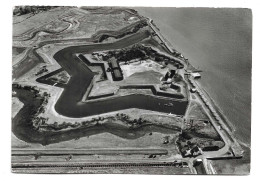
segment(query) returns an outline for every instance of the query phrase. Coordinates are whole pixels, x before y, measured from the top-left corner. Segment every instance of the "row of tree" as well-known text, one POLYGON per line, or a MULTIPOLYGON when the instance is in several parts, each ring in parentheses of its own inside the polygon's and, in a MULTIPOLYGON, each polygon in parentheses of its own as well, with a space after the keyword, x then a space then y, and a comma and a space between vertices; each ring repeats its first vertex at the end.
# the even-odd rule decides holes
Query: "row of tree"
POLYGON ((35 14, 39 13, 41 11, 47 11, 54 8, 59 7, 57 6, 15 6, 15 8, 13 10, 13 15, 19 15, 17 16, 31 13, 35 14))
POLYGON ((176 66, 176 68, 180 69, 184 67, 182 63, 176 60, 165 55, 159 53, 155 50, 150 47, 144 46, 140 44, 136 44, 132 46, 127 48, 123 48, 119 50, 116 50, 108 51, 106 54, 102 53, 102 59, 105 61, 109 60, 110 58, 114 57, 119 61, 127 63, 129 61, 135 59, 140 59, 140 61, 145 59, 150 58, 156 61, 156 62, 160 62, 163 63, 164 66, 167 66, 169 62, 173 63, 174 66, 176 66))
MULTIPOLYGON (((64 122, 60 124, 57 122, 55 122, 51 124, 45 123, 47 122, 41 122, 44 124, 38 124, 38 127, 45 130, 52 130, 57 131, 70 128, 74 128, 87 127, 97 125, 99 125, 101 121, 102 121, 106 118, 100 116, 96 118, 92 118, 91 120, 88 120, 80 122, 73 122, 75 123, 69 122, 64 122)), ((38 118, 35 120, 39 120, 38 118)))
POLYGON ((102 42, 110 37, 117 38, 115 39, 123 38, 124 36, 132 34, 137 32, 142 28, 148 25, 146 21, 139 21, 134 27, 130 29, 127 27, 122 30, 117 32, 115 35, 115 33, 107 34, 103 34, 98 38, 100 39, 93 41, 96 42, 102 42), (119 32, 119 35, 118 33, 119 32))
POLYGON ((121 113, 117 113, 116 116, 117 119, 122 121, 131 126, 137 126, 147 122, 147 121, 141 118, 137 119, 130 119, 130 116, 127 115, 123 113, 119 114, 121 113))

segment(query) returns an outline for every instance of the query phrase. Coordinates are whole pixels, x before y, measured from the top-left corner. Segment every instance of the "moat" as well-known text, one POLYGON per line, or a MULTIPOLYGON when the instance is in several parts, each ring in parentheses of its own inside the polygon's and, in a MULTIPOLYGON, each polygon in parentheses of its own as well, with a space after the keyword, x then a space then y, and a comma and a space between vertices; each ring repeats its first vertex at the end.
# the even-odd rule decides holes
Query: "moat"
MULTIPOLYGON (((201 71, 191 65, 189 60, 181 53, 177 51, 161 33, 157 26, 150 17, 144 17, 134 10, 126 8, 100 8, 54 7, 54 9, 39 11, 54 20, 35 30, 32 25, 28 24, 27 32, 14 28, 13 66, 12 109, 12 166, 15 171, 22 171, 27 168, 36 168, 36 174, 39 163, 43 168, 54 163, 59 168, 60 164, 71 165, 80 161, 88 160, 82 168, 88 168, 90 163, 99 164, 99 159, 104 159, 104 163, 110 160, 115 160, 108 164, 117 164, 120 159, 124 163, 139 160, 137 164, 146 164, 150 167, 157 165, 174 167, 171 173, 208 174, 215 174, 211 159, 242 159, 243 151, 232 132, 232 127, 208 93, 201 86, 198 81, 201 77, 201 71), (32 162, 28 165, 23 163, 32 162)), ((34 19, 46 18, 37 14, 29 18, 24 24, 34 19)), ((18 14, 14 16, 26 16, 18 14)), ((21 24, 15 26, 25 26, 21 24)))

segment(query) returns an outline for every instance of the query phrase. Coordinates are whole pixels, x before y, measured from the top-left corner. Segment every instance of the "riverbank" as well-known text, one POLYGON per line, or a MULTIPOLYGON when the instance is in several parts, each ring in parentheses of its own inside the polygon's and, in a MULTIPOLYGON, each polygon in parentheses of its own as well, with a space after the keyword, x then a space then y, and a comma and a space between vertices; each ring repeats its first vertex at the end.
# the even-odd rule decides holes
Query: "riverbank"
POLYGON ((207 91, 230 121, 234 125, 236 130, 234 133, 236 137, 244 143, 250 143, 250 106, 251 98, 250 94, 251 84, 251 65, 252 15, 249 9, 240 9, 188 8, 160 8, 160 11, 150 8, 135 8, 140 14, 153 19, 155 24, 159 27, 161 32, 175 47, 178 50, 197 68, 203 70, 202 77, 199 81, 203 88, 207 91), (228 25, 219 30, 223 23, 228 25))

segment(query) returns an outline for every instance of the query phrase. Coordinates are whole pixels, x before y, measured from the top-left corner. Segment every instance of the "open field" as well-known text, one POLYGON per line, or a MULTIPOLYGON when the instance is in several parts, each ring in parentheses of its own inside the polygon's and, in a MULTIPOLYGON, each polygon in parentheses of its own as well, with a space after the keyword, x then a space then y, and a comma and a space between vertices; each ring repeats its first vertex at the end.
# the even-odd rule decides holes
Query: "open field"
POLYGON ((17 55, 18 55, 22 53, 26 48, 22 47, 12 47, 12 54, 14 59, 17 55))
POLYGON ((133 84, 131 85, 141 84, 145 85, 146 84, 158 84, 162 83, 160 81, 161 76, 162 78, 162 74, 154 71, 153 70, 151 71, 141 72, 132 74, 132 75, 125 79, 122 84, 130 85, 133 84))
POLYGON ((69 81, 70 77, 66 71, 62 71, 50 77, 46 78, 46 80, 52 81, 56 83, 65 84, 69 81))
POLYGON ((12 117, 13 119, 23 106, 23 103, 19 101, 19 99, 15 97, 12 97, 12 117))
POLYGON ((202 106, 199 105, 199 104, 195 102, 191 102, 190 109, 189 108, 189 113, 186 115, 190 116, 188 117, 192 119, 203 120, 207 120, 209 119, 206 113, 203 109, 202 106))
POLYGON ((27 18, 28 14, 19 16, 15 16, 13 21, 15 30, 13 34, 16 40, 24 40, 22 44, 34 44, 39 41, 53 40, 54 39, 58 40, 58 39, 62 40, 66 36, 66 39, 81 38, 90 38, 95 32, 103 31, 118 30, 136 22, 125 18, 129 15, 123 9, 119 11, 113 11, 116 13, 109 14, 111 13, 102 14, 88 13, 87 11, 76 8, 70 7, 59 7, 45 12, 41 12, 27 18), (23 23, 15 23, 17 22, 16 18, 20 19, 24 16, 26 16, 22 22, 23 23))
POLYGON ((138 61, 128 64, 121 64, 121 68, 125 77, 128 77, 135 73, 141 72, 145 72, 153 70, 154 71, 158 72, 163 75, 165 75, 168 70, 167 68, 163 69, 160 67, 163 67, 159 64, 153 61, 148 59, 149 60, 138 61))
POLYGON ((24 17, 22 16, 27 16, 25 17, 22 23, 15 23, 13 26, 13 36, 19 36, 24 34, 28 32, 32 32, 35 29, 47 23, 49 23, 53 20, 62 15, 67 8, 65 7, 60 7, 52 10, 40 13, 30 17, 31 18, 27 18, 28 16, 29 15, 15 16, 13 17, 14 21, 13 19, 14 22, 20 21, 15 19, 20 19, 24 17))

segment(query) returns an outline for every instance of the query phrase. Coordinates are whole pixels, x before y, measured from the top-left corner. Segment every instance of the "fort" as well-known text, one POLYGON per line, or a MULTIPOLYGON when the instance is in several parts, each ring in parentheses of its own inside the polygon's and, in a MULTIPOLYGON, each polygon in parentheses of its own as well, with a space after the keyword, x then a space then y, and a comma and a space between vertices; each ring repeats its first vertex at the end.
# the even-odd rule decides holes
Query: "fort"
MULTIPOLYGON (((13 66, 13 97, 22 103, 19 109, 12 119, 12 168, 14 172, 26 173, 28 168, 33 173, 51 173, 53 168, 59 168, 59 173, 66 173, 68 167, 73 172, 77 169, 81 169, 83 173, 99 168, 101 172, 109 168, 155 168, 167 168, 167 174, 210 174, 215 173, 209 160, 216 159, 240 159, 243 155, 243 151, 233 135, 225 117, 207 94, 196 81, 201 76, 182 54, 173 48, 163 36, 150 18, 146 18, 140 15, 134 10, 126 8, 96 8, 59 7, 48 12, 40 12, 53 15, 53 22, 46 22, 46 26, 30 27, 26 32, 15 32, 14 45, 25 45, 30 48, 21 47, 16 51, 18 57, 13 66), (45 168, 37 171, 37 168, 45 168), (50 30, 55 28, 56 32, 50 30), (18 61, 20 49, 20 60, 18 61)), ((36 22, 42 18, 36 14, 32 19, 36 22)), ((25 28, 29 20, 25 20, 23 27, 25 28)))

